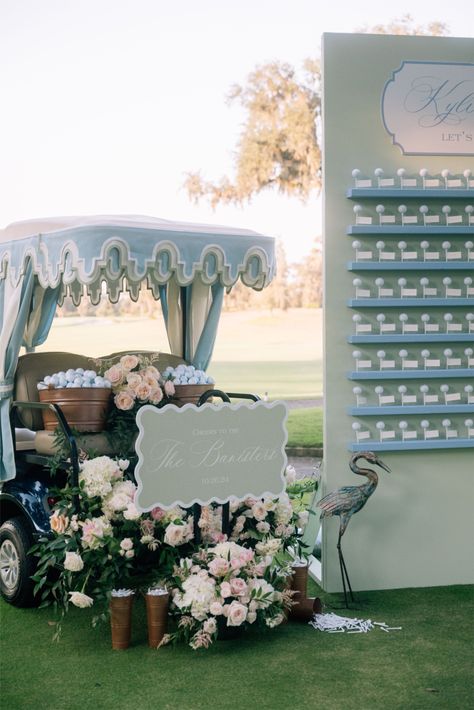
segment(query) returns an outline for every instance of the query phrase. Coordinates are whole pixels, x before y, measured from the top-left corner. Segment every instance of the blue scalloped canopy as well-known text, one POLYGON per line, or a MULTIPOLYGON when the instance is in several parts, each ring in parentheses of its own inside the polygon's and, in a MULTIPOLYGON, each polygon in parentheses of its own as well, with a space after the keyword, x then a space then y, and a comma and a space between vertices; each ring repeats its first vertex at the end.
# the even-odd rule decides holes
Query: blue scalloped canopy
POLYGON ((190 285, 198 274, 205 284, 219 283, 229 290, 240 278, 245 285, 257 290, 264 288, 272 280, 275 268, 274 239, 249 230, 210 225, 174 222, 145 216, 90 216, 86 217, 64 217, 17 222, 0 231, 0 279, 9 278, 13 286, 18 283, 30 259, 39 282, 44 288, 62 285, 63 296, 69 292, 77 303, 85 287, 93 302, 99 302, 105 284, 109 300, 116 301, 120 292, 126 288, 135 300, 144 280, 157 296, 160 286, 173 279, 181 286, 190 285))

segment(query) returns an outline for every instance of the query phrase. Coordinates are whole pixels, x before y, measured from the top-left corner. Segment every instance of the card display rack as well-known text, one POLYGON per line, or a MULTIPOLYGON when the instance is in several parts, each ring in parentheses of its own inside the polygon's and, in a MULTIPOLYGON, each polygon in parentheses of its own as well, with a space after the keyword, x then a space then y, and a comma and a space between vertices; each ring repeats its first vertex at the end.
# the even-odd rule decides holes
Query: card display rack
POLYGON ((353 439, 348 446, 349 450, 395 451, 433 449, 474 448, 474 179, 470 170, 454 176, 446 169, 432 176, 423 167, 416 176, 402 168, 389 177, 378 167, 372 177, 364 176, 358 168, 353 170, 354 185, 346 191, 346 197, 353 202, 354 222, 346 228, 346 235, 352 239, 353 257, 346 265, 352 275, 353 292, 346 305, 352 310, 353 331, 347 335, 347 342, 358 347, 352 353, 353 367, 346 375, 353 383, 354 403, 346 409, 352 420, 353 439))

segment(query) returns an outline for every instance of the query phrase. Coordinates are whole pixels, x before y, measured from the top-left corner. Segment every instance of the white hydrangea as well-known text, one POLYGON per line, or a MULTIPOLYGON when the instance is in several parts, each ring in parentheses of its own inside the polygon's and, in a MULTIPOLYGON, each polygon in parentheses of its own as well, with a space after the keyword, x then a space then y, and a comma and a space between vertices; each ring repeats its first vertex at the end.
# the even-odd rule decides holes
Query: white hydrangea
POLYGON ((106 456, 100 456, 86 461, 81 464, 81 469, 79 475, 79 481, 84 487, 84 491, 88 497, 94 497, 98 496, 102 498, 106 497, 112 490, 113 483, 122 477, 122 472, 116 462, 106 456))
POLYGON ((173 596, 173 601, 179 609, 189 608, 191 615, 199 621, 204 621, 209 613, 211 604, 215 599, 216 595, 215 584, 215 580, 207 575, 203 576, 199 574, 191 574, 183 583, 183 592, 176 590, 173 596))

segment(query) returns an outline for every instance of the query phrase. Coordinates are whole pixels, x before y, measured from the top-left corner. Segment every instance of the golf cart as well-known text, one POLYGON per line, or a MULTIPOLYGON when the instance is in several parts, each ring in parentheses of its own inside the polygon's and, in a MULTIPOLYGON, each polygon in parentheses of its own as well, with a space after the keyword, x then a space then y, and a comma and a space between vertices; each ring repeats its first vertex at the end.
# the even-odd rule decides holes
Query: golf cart
MULTIPOLYGON (((126 292, 136 302, 144 285, 161 304, 171 353, 147 353, 159 370, 185 363, 205 371, 211 358, 224 295, 240 279, 248 287, 259 290, 271 282, 275 267, 273 239, 247 230, 173 222, 141 216, 47 218, 15 223, 0 232, 0 421, 0 582, 2 597, 11 604, 24 607, 33 601, 33 585, 30 578, 36 561, 27 552, 36 539, 50 532, 51 486, 69 480, 75 486, 78 480, 80 452, 91 450, 97 455, 114 455, 107 438, 102 432, 74 434, 60 405, 39 402, 37 384, 46 374, 69 368, 95 369, 98 361, 80 354, 35 352, 35 348, 46 341, 57 308, 68 295, 76 307, 85 296, 95 305, 104 297, 117 304, 121 293, 126 292), (68 454, 59 460, 54 432, 44 429, 43 410, 51 411, 68 446, 68 454), (51 478, 51 464, 54 459, 56 471, 54 482, 51 478)), ((230 397, 249 397, 212 390, 203 395, 199 404, 215 393, 228 401, 230 397)), ((98 360, 114 362, 122 356, 124 352, 108 354, 98 360)), ((137 353, 131 342, 126 352, 137 353)))

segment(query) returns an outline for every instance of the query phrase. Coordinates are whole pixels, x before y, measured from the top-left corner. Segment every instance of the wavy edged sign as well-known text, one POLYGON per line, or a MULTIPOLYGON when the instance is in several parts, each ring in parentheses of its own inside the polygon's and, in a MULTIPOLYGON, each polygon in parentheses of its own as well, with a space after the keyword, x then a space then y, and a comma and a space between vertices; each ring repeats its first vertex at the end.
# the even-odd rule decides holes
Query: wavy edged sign
POLYGON ((405 155, 474 155, 474 64, 413 61, 404 61, 392 76, 385 86, 382 98, 382 117, 386 130, 391 134, 393 143, 399 146, 405 155))
POLYGON ((135 500, 137 508, 143 513, 155 507, 170 508, 176 505, 188 507, 194 503, 207 504, 211 502, 223 503, 232 499, 241 500, 248 496, 259 498, 266 495, 278 496, 285 489, 284 474, 287 462, 285 451, 287 436, 285 427, 287 408, 283 402, 258 402, 251 404, 206 404, 199 408, 189 403, 181 408, 171 405, 158 409, 149 405, 142 407, 136 416, 139 434, 136 444, 138 463, 135 471, 138 487, 135 500))

